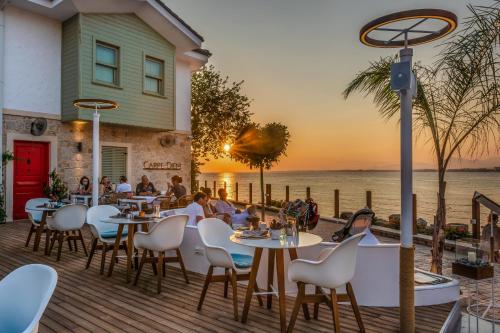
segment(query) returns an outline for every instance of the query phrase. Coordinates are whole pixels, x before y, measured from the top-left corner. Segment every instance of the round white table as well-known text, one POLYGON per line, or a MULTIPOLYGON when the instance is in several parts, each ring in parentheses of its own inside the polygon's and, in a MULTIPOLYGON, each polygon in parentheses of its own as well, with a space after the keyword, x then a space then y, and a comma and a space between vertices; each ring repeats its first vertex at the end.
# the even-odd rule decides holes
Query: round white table
POLYGON ((134 247, 133 240, 137 225, 142 225, 142 231, 148 231, 148 224, 150 223, 159 221, 160 219, 153 218, 146 220, 142 220, 138 219, 134 220, 126 218, 113 218, 109 217, 101 219, 102 222, 107 223, 117 224, 118 228, 113 249, 111 260, 108 272, 108 276, 109 278, 112 274, 117 255, 118 250, 120 246, 124 226, 128 226, 127 237, 127 271, 126 278, 127 284, 131 279, 130 277, 132 269, 132 259, 134 255, 134 247))
MULTIPOLYGON (((309 233, 300 232, 295 240, 291 236, 287 237, 286 241, 274 240, 270 238, 260 239, 252 239, 238 238, 233 234, 230 238, 231 241, 238 244, 255 248, 252 266, 250 273, 242 316, 242 323, 245 323, 247 320, 261 257, 263 249, 267 248, 269 253, 268 264, 267 303, 268 310, 272 307, 272 286, 274 274, 274 263, 276 259, 276 264, 278 288, 278 294, 281 332, 287 332, 285 284, 284 259, 284 250, 287 249, 291 260, 297 259, 297 248, 301 248, 313 246, 322 242, 322 237, 309 233)), ((310 318, 307 305, 303 303, 304 316, 308 319, 310 318)))

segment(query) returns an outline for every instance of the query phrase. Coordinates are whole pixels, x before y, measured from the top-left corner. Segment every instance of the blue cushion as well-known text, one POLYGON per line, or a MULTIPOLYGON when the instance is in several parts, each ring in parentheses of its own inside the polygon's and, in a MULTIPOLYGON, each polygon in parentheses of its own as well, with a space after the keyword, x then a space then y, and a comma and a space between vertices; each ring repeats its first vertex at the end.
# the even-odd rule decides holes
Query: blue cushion
POLYGON ((252 266, 253 258, 251 255, 242 254, 238 253, 231 253, 231 256, 236 267, 240 269, 244 269, 249 268, 252 266))
POLYGON ((37 219, 32 220, 35 222, 33 223, 39 224, 41 221, 37 219))
MULTIPOLYGON (((116 238, 117 234, 117 230, 108 230, 106 231, 102 231, 100 234, 101 237, 106 239, 111 238, 116 238)), ((128 231, 127 230, 123 230, 122 235, 122 237, 124 237, 128 235, 128 231)))

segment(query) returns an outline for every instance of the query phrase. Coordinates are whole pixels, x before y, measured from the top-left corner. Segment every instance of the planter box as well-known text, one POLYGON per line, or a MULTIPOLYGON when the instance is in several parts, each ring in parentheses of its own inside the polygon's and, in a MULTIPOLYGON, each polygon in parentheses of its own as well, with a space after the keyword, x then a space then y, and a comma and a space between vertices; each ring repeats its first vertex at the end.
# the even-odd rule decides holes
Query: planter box
POLYGON ((494 271, 493 266, 490 265, 486 266, 475 266, 469 265, 459 262, 452 262, 452 273, 458 275, 466 277, 471 279, 478 280, 492 278, 494 271))

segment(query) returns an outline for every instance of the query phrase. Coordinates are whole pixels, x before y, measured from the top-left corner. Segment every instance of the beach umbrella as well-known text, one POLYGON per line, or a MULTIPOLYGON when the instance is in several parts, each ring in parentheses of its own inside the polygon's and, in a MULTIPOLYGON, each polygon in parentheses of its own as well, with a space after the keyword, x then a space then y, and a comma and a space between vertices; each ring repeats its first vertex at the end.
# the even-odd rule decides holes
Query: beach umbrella
POLYGON ((400 161, 401 183, 401 224, 400 271, 400 331, 404 333, 408 332, 415 333, 414 284, 414 253, 412 216, 413 206, 412 197, 413 193, 412 180, 412 99, 416 94, 416 79, 412 71, 412 62, 413 50, 410 46, 419 45, 436 40, 452 32, 457 27, 457 19, 455 15, 448 11, 437 9, 417 9, 393 13, 380 17, 366 24, 360 31, 360 41, 367 46, 383 48, 402 48, 399 52, 399 62, 394 63, 391 67, 391 89, 397 92, 400 98, 400 161))
POLYGON ((118 103, 109 100, 99 99, 78 99, 73 102, 73 104, 76 108, 83 109, 89 109, 94 111, 93 116, 93 138, 92 140, 93 144, 92 153, 93 165, 92 169, 93 173, 92 178, 92 206, 98 206, 99 190, 99 177, 100 155, 100 144, 99 133, 100 111, 107 110, 114 110, 119 107, 118 103))

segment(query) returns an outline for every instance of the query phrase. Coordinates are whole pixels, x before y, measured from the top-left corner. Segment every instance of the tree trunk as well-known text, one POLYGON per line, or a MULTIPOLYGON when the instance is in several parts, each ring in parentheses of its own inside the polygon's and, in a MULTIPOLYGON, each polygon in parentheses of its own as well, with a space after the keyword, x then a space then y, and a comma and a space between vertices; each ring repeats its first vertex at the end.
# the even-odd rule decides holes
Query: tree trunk
POLYGON ((433 234, 432 247, 431 254, 432 252, 431 272, 439 274, 442 274, 442 262, 445 244, 446 209, 445 195, 446 187, 446 183, 444 180, 444 171, 440 167, 439 172, 439 185, 437 196, 438 202, 436 215, 435 217, 433 234))
POLYGON ((264 185, 263 166, 261 166, 260 169, 260 180, 261 198, 261 220, 264 221, 265 221, 265 200, 264 185))

